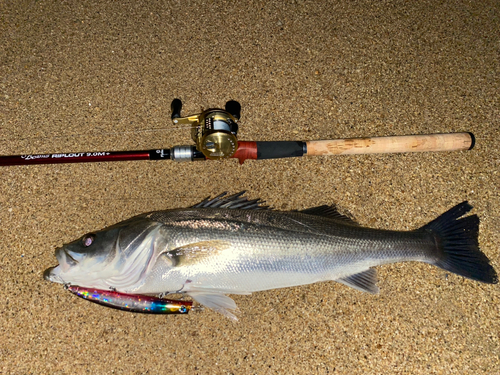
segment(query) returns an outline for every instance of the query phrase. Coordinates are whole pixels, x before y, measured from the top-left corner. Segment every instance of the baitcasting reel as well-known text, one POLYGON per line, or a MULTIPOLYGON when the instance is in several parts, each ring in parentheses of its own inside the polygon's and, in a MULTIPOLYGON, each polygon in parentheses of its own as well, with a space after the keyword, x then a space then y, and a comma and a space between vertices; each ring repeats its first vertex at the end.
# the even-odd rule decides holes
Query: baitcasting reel
POLYGON ((237 122, 240 118, 241 106, 238 102, 232 100, 227 102, 225 106, 225 110, 219 109, 208 109, 199 114, 193 115, 186 117, 181 117, 182 102, 178 99, 174 99, 171 104, 172 113, 171 117, 174 124, 179 125, 191 125, 191 137, 197 146, 176 146, 171 149, 171 159, 178 161, 190 161, 198 159, 210 159, 214 160, 230 158, 235 154, 238 149, 238 142, 237 138, 238 126, 237 122))

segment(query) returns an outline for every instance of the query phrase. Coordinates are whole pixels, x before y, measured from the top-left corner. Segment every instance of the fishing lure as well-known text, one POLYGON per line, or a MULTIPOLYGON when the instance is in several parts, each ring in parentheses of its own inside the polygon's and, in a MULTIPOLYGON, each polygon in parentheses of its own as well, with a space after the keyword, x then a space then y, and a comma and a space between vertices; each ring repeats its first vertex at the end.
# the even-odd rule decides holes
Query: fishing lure
POLYGON ((131 312, 154 314, 186 314, 191 310, 193 301, 186 301, 172 300, 142 295, 127 294, 109 290, 103 290, 70 285, 65 285, 65 289, 78 296, 89 301, 102 305, 113 308, 131 312))

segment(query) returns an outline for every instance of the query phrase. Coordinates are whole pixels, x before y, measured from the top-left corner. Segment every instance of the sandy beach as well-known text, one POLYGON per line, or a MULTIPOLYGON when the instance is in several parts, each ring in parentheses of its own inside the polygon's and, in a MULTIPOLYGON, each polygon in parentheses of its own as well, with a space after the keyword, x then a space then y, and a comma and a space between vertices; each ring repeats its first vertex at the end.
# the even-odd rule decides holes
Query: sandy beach
POLYGON ((288 1, 66 1, 0 1, 0 155, 143 150, 193 144, 189 129, 174 126, 170 118, 170 101, 181 98, 185 116, 237 100, 242 107, 238 138, 247 141, 310 140, 434 133, 473 132, 476 146, 470 151, 346 156, 317 156, 239 163, 235 159, 201 162, 135 161, 0 167, 0 374, 424 374, 500 374, 500 287, 471 281, 426 264, 402 263, 378 267, 380 295, 368 295, 332 282, 233 296, 241 311, 237 323, 207 309, 182 316, 132 314, 92 304, 43 279, 44 270, 57 264, 54 249, 83 235, 144 212, 190 206, 211 195, 246 190, 249 198, 260 198, 277 210, 293 210, 333 203, 364 226, 405 231, 419 228, 458 203, 468 200, 481 220, 479 244, 496 269, 500 271, 500 3, 496 1, 288 1))

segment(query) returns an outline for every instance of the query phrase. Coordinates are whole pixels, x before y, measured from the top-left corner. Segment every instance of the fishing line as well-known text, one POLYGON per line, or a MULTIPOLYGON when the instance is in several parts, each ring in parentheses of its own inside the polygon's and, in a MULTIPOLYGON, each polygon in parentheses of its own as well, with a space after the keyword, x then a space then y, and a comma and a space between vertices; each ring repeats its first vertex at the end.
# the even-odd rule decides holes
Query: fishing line
POLYGON ((0 139, 0 143, 6 143, 26 141, 43 140, 49 140, 65 138, 93 137, 95 137, 106 135, 114 135, 135 134, 153 132, 161 132, 159 131, 170 132, 176 130, 190 129, 192 127, 189 125, 180 125, 180 126, 164 128, 141 129, 137 130, 114 131, 110 132, 106 131, 98 132, 102 129, 93 129, 91 133, 79 134, 79 133, 64 135, 57 135, 37 137, 33 137, 17 138, 14 137, 10 138, 4 138, 0 139))

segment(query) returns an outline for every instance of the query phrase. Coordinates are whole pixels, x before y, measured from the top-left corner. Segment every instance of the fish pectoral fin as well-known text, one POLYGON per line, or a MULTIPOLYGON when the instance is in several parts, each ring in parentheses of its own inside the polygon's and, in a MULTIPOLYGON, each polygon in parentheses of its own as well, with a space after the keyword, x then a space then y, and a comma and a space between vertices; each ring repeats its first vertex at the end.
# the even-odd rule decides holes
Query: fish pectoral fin
POLYGON ((172 262, 172 266, 179 266, 196 264, 201 260, 215 255, 224 250, 231 247, 231 243, 227 241, 217 240, 211 240, 209 241, 202 241, 185 245, 164 253, 161 255, 168 258, 172 262))
POLYGON ((343 284, 363 292, 367 292, 372 294, 376 294, 379 292, 379 288, 376 286, 377 278, 377 274, 375 269, 370 268, 367 270, 339 279, 334 280, 343 284))
POLYGON ((190 291, 186 293, 196 301, 201 304, 217 312, 218 312, 234 321, 238 320, 235 314, 237 314, 240 312, 234 300, 227 296, 221 293, 209 291, 190 291))

